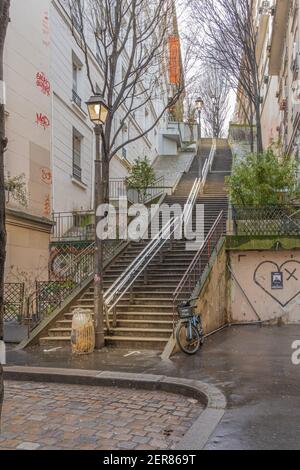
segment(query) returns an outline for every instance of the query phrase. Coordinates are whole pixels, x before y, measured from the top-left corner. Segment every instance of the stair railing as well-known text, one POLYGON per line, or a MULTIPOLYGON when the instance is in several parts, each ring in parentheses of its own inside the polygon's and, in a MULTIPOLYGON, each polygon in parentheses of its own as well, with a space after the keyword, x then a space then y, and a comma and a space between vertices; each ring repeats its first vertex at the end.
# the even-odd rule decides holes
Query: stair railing
POLYGON ((216 152, 216 139, 213 139, 213 141, 209 156, 207 160, 205 162, 202 172, 202 177, 201 192, 202 192, 206 183, 207 178, 209 171, 211 171, 212 166, 216 152))
POLYGON ((190 265, 184 274, 173 294, 173 332, 175 331, 177 311, 177 306, 180 301, 189 300, 201 277, 205 269, 208 264, 212 254, 222 236, 225 232, 224 222, 225 223, 224 213, 222 210, 210 230, 203 244, 197 252, 190 265))
POLYGON ((106 313, 106 318, 108 318, 109 313, 113 312, 113 324, 115 327, 116 321, 116 307, 119 302, 128 291, 136 280, 146 269, 151 261, 162 249, 165 245, 172 237, 178 227, 182 227, 184 222, 186 225, 190 219, 201 185, 201 181, 198 177, 194 183, 192 189, 185 205, 184 210, 180 217, 172 218, 161 230, 157 236, 150 241, 138 256, 104 294, 104 298, 106 313))

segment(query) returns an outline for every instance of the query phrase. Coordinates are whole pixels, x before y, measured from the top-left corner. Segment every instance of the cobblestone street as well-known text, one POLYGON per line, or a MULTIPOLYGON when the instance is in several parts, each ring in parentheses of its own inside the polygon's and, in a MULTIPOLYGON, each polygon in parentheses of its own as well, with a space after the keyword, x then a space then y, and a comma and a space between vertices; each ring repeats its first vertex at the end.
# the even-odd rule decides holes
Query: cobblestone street
POLYGON ((71 385, 13 382, 6 382, 5 398, 0 439, 0 449, 103 449, 107 450, 122 449, 171 449, 184 435, 202 411, 202 405, 193 399, 163 392, 71 385))

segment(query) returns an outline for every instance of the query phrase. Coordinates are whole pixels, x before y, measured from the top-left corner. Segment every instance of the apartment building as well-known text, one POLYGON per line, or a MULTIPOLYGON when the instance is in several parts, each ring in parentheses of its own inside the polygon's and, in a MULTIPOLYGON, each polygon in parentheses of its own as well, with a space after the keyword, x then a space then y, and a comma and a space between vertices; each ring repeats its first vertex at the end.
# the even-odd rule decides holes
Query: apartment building
MULTIPOLYGON (((261 113, 263 144, 265 148, 273 144, 279 144, 283 151, 294 155, 299 160, 300 138, 300 92, 299 59, 300 43, 299 30, 300 26, 299 9, 299 0, 257 0, 253 13, 253 20, 257 30, 257 48, 256 53, 259 69, 261 113)), ((246 120, 243 112, 244 106, 247 106, 243 97, 238 95, 236 111, 237 122, 242 123, 246 120)))
POLYGON ((5 174, 7 179, 22 175, 27 200, 22 203, 11 192, 7 192, 7 242, 6 281, 23 282, 26 276, 34 278, 36 272, 42 280, 47 277, 49 236, 52 228, 51 218, 52 206, 52 158, 51 154, 52 136, 52 92, 50 76, 51 72, 51 47, 49 17, 49 2, 45 0, 29 0, 25 1, 16 0, 11 3, 11 21, 8 28, 5 51, 4 64, 6 91, 6 130, 9 143, 5 156, 5 174))
MULTIPOLYGON (((7 93, 6 122, 9 145, 5 161, 6 177, 23 174, 27 193, 27 207, 22 206, 11 194, 7 202, 8 251, 6 267, 7 281, 16 280, 15 270, 38 275, 39 279, 48 278, 49 236, 52 229, 52 214, 91 210, 93 206, 93 193, 95 142, 93 127, 89 119, 85 103, 92 94, 86 68, 85 57, 75 38, 74 19, 70 15, 67 0, 13 0, 11 7, 11 22, 8 29, 4 64, 7 93)), ((119 150, 112 159, 110 167, 110 179, 125 178, 135 159, 146 156, 153 164, 159 153, 171 154, 177 151, 178 144, 173 131, 168 130, 169 115, 165 113, 161 120, 144 136, 119 150)), ((169 80, 168 59, 166 54, 166 63, 161 66, 155 98, 139 109, 128 119, 117 139, 118 144, 127 141, 130 136, 147 129, 155 122, 165 107, 172 90, 169 80)), ((96 43, 91 37, 89 45, 89 72, 96 89, 100 89, 104 79, 103 66, 96 43)), ((119 72, 119 79, 126 69, 127 51, 125 50, 119 72)), ((120 109, 120 115, 116 115, 114 124, 117 128, 124 110, 120 109)))

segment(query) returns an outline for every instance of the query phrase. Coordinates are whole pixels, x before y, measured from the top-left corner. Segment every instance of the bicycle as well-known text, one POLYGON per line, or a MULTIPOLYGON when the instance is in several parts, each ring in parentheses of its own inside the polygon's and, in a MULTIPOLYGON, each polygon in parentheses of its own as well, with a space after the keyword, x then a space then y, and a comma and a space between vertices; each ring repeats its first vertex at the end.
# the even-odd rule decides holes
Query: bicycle
POLYGON ((189 355, 195 355, 204 342, 204 332, 201 317, 193 313, 193 308, 189 302, 185 302, 178 305, 177 309, 180 320, 176 330, 176 339, 181 351, 189 355))

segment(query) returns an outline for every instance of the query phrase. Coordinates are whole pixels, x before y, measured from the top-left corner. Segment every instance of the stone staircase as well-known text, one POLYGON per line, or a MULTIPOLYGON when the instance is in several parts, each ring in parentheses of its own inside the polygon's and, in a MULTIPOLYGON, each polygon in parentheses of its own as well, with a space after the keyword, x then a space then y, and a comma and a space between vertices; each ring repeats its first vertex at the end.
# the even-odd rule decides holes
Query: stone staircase
MULTIPOLYGON (((132 294, 126 293, 117 306, 117 324, 106 337, 107 345, 123 348, 146 349, 163 349, 172 333, 173 321, 173 310, 172 295, 195 255, 195 251, 186 251, 186 245, 184 240, 174 240, 163 248, 163 252, 155 256, 147 268, 146 275, 142 275, 133 283, 132 294)), ((227 197, 224 184, 224 175, 231 172, 231 153, 226 141, 220 141, 218 145, 215 161, 209 174, 203 194, 198 197, 197 204, 205 204, 205 235, 210 230, 221 210, 227 211, 227 197)), ((73 302, 69 311, 56 321, 44 337, 40 338, 40 343, 50 345, 70 345, 70 340, 73 311, 79 307, 93 310, 93 285, 91 284, 83 293, 79 299, 73 302)), ((149 241, 142 241, 135 243, 131 243, 121 255, 109 266, 104 275, 104 286, 106 290, 112 284, 141 252, 149 241)), ((198 172, 198 161, 195 157, 189 172, 183 175, 175 193, 171 196, 166 197, 164 203, 171 204, 177 203, 183 207, 186 201, 198 172)), ((207 159, 211 146, 211 141, 206 140, 203 146, 203 151, 207 159)), ((195 214, 193 214, 193 223, 195 226, 195 214)))

